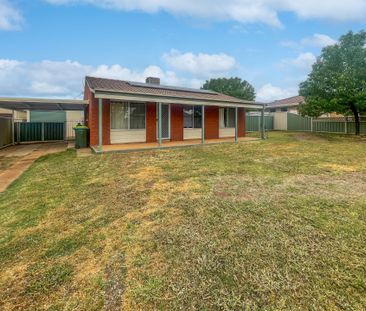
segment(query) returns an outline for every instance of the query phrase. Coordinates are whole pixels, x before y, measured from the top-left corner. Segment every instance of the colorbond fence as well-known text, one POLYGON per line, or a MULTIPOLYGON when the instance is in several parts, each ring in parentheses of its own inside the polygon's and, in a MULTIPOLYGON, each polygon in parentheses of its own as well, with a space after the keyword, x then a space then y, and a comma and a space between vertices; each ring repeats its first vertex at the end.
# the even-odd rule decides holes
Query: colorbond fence
MULTIPOLYGON (((246 132, 256 132, 260 131, 261 121, 261 116, 259 115, 247 115, 246 118, 246 132)), ((273 130, 274 128, 274 117, 270 115, 266 115, 265 118, 265 129, 268 130, 273 130)))
POLYGON ((0 148, 4 147, 8 145, 12 144, 13 137, 12 130, 12 119, 10 118, 6 118, 0 117, 0 148))
POLYGON ((49 141, 64 140, 65 134, 65 122, 16 122, 14 128, 15 126, 15 142, 22 142, 45 141, 49 141))
MULTIPOLYGON (((304 131, 323 132, 328 133, 351 134, 355 134, 355 123, 352 117, 342 118, 321 118, 315 119, 308 117, 304 117, 291 113, 287 113, 287 131, 304 131)), ((360 130, 361 134, 366 134, 366 121, 362 119, 360 130)))

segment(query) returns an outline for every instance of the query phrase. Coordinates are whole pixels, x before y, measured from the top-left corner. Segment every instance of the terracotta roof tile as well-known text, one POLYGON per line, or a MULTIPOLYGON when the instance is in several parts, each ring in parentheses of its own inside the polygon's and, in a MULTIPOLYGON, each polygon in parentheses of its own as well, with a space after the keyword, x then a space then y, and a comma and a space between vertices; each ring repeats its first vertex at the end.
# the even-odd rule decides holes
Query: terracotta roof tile
POLYGON ((269 106, 276 107, 292 105, 300 104, 300 103, 304 102, 304 97, 302 96, 292 96, 294 97, 286 98, 281 100, 277 100, 269 104, 269 106))
POLYGON ((87 76, 86 81, 87 85, 93 90, 106 91, 121 92, 144 95, 164 96, 168 96, 185 99, 190 99, 207 100, 237 103, 255 103, 250 101, 246 101, 220 93, 209 91, 194 89, 176 87, 133 82, 128 81, 91 77, 87 76))

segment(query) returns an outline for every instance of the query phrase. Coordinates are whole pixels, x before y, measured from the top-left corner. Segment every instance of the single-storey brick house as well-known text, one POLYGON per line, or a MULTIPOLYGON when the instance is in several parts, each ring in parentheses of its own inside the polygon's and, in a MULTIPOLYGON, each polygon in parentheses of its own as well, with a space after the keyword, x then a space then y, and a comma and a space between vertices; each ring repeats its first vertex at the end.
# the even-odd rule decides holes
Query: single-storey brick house
POLYGON ((141 144, 155 144, 160 147, 166 142, 178 142, 198 140, 203 143, 207 140, 216 140, 231 137, 236 140, 245 136, 245 108, 263 109, 263 105, 243 100, 215 92, 205 90, 166 86, 160 85, 160 78, 146 78, 146 83, 142 83, 90 77, 86 77, 84 99, 89 102, 86 114, 86 123, 90 129, 90 145, 97 151, 102 151, 108 145, 141 144))

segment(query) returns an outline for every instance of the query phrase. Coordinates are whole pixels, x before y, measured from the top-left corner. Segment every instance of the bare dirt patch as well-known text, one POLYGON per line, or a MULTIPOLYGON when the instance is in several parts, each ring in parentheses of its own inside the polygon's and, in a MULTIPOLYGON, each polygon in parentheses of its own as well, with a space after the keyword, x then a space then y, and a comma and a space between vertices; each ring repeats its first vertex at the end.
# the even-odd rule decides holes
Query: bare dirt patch
POLYGON ((213 185, 213 191, 218 198, 229 199, 240 201, 261 200, 282 200, 289 197, 298 196, 316 196, 324 198, 332 198, 340 200, 354 200, 362 197, 366 197, 366 173, 362 172, 353 172, 346 171, 346 173, 339 175, 306 175, 300 174, 283 179, 274 180, 270 179, 266 181, 265 179, 258 180, 249 176, 229 176, 215 181, 213 185))
POLYGON ((299 140, 300 141, 309 141, 322 142, 329 141, 324 137, 320 136, 313 133, 297 133, 295 134, 294 135, 295 139, 299 140))

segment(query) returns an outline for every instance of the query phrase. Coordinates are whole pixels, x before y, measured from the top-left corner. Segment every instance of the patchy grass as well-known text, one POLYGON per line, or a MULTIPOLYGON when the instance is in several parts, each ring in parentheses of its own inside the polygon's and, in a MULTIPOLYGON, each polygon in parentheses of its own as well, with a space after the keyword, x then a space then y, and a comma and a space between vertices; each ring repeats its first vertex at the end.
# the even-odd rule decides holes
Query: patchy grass
POLYGON ((125 154, 115 154, 78 158, 70 151, 41 158, 0 197, 0 308, 4 310, 169 310, 174 309, 199 310, 365 310, 366 304, 366 140, 362 138, 300 133, 269 133, 270 139, 266 141, 125 154))

